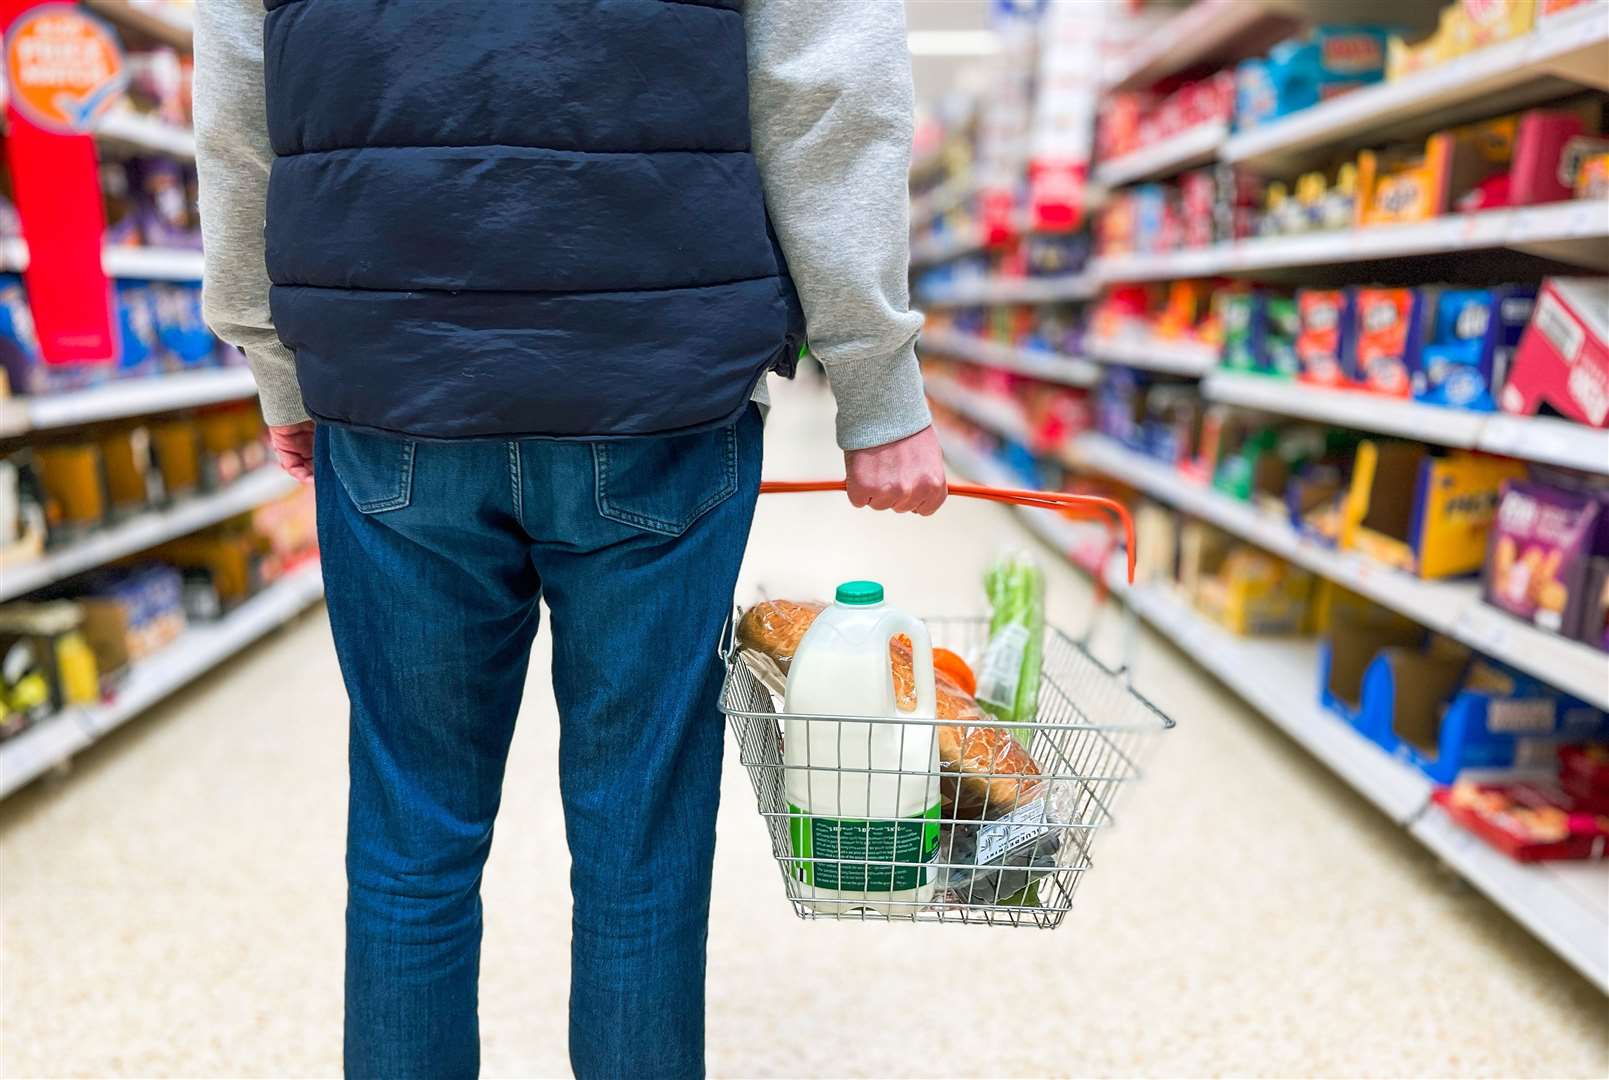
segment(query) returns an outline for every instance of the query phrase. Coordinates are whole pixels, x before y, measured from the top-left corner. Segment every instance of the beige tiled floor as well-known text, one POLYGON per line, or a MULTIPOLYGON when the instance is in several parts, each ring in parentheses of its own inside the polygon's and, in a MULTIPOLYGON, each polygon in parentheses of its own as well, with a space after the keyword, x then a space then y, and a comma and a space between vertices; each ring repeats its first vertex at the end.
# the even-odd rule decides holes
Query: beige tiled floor
MULTIPOLYGON (((1170 647, 1142 637, 1140 681, 1179 721, 1104 847, 1068 924, 1055 932, 797 923, 786 909, 743 772, 729 759, 711 939, 710 1069, 725 1076, 1033 1076, 1078 1074, 1609 1075, 1605 999, 1477 894, 1453 881, 1413 842, 1170 647)), ((339 1064, 344 704, 323 618, 315 614, 83 756, 66 779, 40 784, 0 805, 0 1070, 7 1076, 325 1076, 339 1064)), ((565 1073, 566 861, 553 781, 557 731, 544 679, 545 636, 511 762, 506 802, 486 883, 487 924, 482 1007, 487 1074, 549 1077, 565 1073)), ((761 509, 743 590, 818 595, 843 576, 881 577, 898 603, 925 612, 976 610, 981 562, 1018 531, 1000 510, 956 504, 928 523, 852 514, 831 496, 772 498, 761 509)), ((770 426, 772 476, 824 475, 838 468, 823 400, 790 391, 770 426)), ((1052 569, 1052 618, 1075 629, 1087 615, 1088 589, 1072 571, 1052 569)))

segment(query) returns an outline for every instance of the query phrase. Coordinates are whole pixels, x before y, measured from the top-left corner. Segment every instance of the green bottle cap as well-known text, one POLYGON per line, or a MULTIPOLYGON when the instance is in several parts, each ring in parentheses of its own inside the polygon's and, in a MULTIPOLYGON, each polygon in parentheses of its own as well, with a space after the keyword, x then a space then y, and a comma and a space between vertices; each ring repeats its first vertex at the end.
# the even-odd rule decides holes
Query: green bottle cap
POLYGON ((859 580, 844 583, 837 587, 835 599, 837 603, 852 606, 868 606, 882 603, 884 599, 884 590, 881 584, 873 581, 859 580))

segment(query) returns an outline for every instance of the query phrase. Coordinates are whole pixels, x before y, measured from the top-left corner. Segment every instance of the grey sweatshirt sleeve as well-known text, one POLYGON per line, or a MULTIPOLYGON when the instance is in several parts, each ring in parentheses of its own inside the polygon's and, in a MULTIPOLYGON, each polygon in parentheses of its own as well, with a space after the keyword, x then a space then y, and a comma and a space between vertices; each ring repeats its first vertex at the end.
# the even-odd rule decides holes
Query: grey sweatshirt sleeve
POLYGON ((253 370, 266 423, 283 426, 308 419, 298 386, 293 355, 279 340, 271 321, 264 234, 269 169, 272 159, 267 129, 263 63, 263 16, 261 0, 208 0, 195 8, 194 111, 204 253, 203 311, 206 322, 219 337, 243 349, 253 370))
POLYGON ((749 70, 751 127, 768 209, 803 305, 810 349, 823 363, 838 405, 837 439, 844 450, 878 446, 918 432, 931 423, 913 346, 923 318, 908 308, 908 182, 914 98, 902 3, 888 0, 747 0, 744 10, 749 70))

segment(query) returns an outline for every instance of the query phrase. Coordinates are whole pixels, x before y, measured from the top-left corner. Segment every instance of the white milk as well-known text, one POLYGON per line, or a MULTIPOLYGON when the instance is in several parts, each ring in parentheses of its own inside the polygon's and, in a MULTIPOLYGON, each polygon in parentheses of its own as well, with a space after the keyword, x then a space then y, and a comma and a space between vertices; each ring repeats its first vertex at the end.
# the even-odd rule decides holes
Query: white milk
MULTIPOLYGON (((936 733, 934 725, 820 720, 791 716, 785 720, 784 760, 793 854, 812 861, 793 864, 805 903, 823 914, 870 908, 896 916, 912 914, 932 898, 934 872, 925 865, 937 854, 941 810, 936 733)), ((790 665, 785 698, 785 713, 844 716, 935 718, 933 652, 927 628, 919 619, 883 604, 883 588, 874 582, 851 582, 839 587, 835 604, 821 612, 803 638, 790 665), (903 633, 913 642, 917 709, 902 713, 897 705, 889 657, 889 640, 903 633)))

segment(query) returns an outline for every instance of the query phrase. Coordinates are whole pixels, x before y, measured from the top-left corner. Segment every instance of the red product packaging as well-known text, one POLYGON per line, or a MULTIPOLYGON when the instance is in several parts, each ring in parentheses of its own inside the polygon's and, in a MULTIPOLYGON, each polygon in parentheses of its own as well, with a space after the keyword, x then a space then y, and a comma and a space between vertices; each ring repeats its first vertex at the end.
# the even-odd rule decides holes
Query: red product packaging
POLYGON ((1601 428, 1609 425, 1609 279, 1581 278, 1551 278, 1544 280, 1531 321, 1518 343, 1499 402, 1506 412, 1534 416, 1544 404, 1573 420, 1601 428))
POLYGON ((1426 291, 1409 288, 1363 288, 1356 291, 1356 358, 1359 376, 1366 387, 1375 392, 1392 396, 1407 397, 1411 391, 1411 378, 1423 339, 1426 291))
POLYGON ((1559 748, 1560 782, 1565 791, 1580 804, 1595 813, 1609 815, 1609 744, 1591 743, 1582 745, 1568 745, 1559 748))
POLYGON ((1566 164, 1565 147, 1573 138, 1584 133, 1582 117, 1575 112, 1531 110, 1521 117, 1515 143, 1515 154, 1509 181, 1509 204, 1518 206, 1533 205, 1573 198, 1575 154, 1566 164))
POLYGON ((1609 818, 1584 808, 1559 786, 1547 781, 1488 784, 1461 781, 1452 787, 1437 790, 1432 797, 1454 820, 1518 862, 1599 858, 1609 852, 1609 818))

